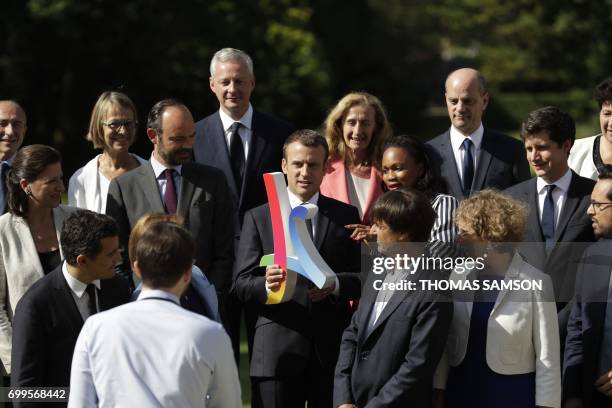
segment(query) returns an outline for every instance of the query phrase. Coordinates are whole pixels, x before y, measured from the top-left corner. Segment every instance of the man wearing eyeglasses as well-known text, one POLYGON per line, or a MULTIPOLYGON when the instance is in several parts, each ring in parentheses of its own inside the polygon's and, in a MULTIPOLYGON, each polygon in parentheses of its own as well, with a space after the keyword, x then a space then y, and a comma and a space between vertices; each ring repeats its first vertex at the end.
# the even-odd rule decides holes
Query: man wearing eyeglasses
POLYGON ((586 213, 591 217, 594 234, 601 240, 587 249, 579 263, 576 283, 575 298, 567 327, 568 331, 565 352, 563 390, 566 408, 599 407, 612 407, 612 283, 611 279, 612 261, 612 166, 606 165, 602 171, 591 195, 591 202, 586 213))
POLYGON ((16 152, 22 144, 27 128, 27 121, 25 112, 17 102, 10 100, 1 100, 0 103, 0 215, 4 214, 6 210, 6 199, 7 201, 5 182, 8 172, 11 166, 16 152))
POLYGON ((564 344, 567 320, 571 309, 567 305, 573 296, 576 264, 587 244, 595 240, 590 220, 586 213, 590 203, 590 197, 594 184, 593 180, 579 176, 570 169, 567 162, 570 150, 575 140, 575 122, 571 116, 555 107, 549 106, 530 112, 521 127, 521 137, 524 143, 527 159, 536 177, 509 188, 505 192, 529 206, 527 232, 520 251, 529 263, 550 275, 553 283, 559 314, 559 324, 562 345, 564 344))

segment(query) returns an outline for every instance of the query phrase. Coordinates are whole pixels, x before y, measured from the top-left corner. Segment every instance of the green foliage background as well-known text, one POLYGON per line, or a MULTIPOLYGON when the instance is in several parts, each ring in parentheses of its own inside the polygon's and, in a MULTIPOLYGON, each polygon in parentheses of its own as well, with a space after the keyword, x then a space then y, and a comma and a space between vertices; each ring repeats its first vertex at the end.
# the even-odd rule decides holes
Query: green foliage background
MULTIPOLYGON (((218 106, 208 87, 208 64, 215 50, 228 46, 245 49, 254 58, 257 83, 252 103, 259 109, 286 118, 301 127, 319 127, 334 102, 350 90, 365 90, 379 96, 386 105, 396 133, 413 133, 426 140, 448 126, 443 100, 443 81, 449 70, 466 65, 480 68, 489 81, 493 101, 484 120, 488 126, 515 133, 526 112, 545 104, 555 104, 571 112, 580 124, 579 137, 597 132, 597 108, 589 96, 595 84, 611 74, 612 48, 612 0, 558 0, 498 2, 490 0, 341 1, 325 0, 209 0, 4 0, 0 33, 0 98, 15 98, 25 106, 29 121, 28 143, 47 143, 59 147, 65 154, 65 173, 69 175, 95 153, 84 139, 90 112, 98 94, 107 89, 121 89, 133 98, 139 110, 140 124, 144 123, 148 109, 162 97, 179 97, 190 107, 196 120, 214 111, 218 106)), ((135 152, 148 155, 150 148, 141 125, 135 152)))
MULTIPOLYGON (((612 0, 553 0, 500 2, 491 0, 369 0, 336 1, 328 0, 3 0, 0 30, 0 99, 18 99, 27 111, 29 128, 26 143, 44 143, 56 146, 64 153, 64 173, 68 176, 95 154, 85 138, 90 111, 98 95, 109 88, 128 93, 138 106, 140 123, 144 124, 149 107, 166 96, 182 99, 191 109, 197 120, 219 108, 208 84, 210 58, 217 49, 229 46, 246 50, 254 59, 257 84, 252 100, 256 108, 286 118, 300 127, 319 127, 335 101, 351 90, 365 90, 378 96, 386 104, 395 132, 416 134, 425 141, 449 126, 443 100, 443 81, 450 70, 464 66, 478 67, 488 79, 492 100, 485 118, 486 125, 515 134, 523 117, 531 110, 552 103, 572 113, 579 123, 578 136, 589 136, 598 132, 597 109, 590 96, 594 85, 612 73, 612 0)), ((138 141, 132 150, 148 157, 151 148, 140 125, 138 141)), ((247 371, 242 365, 244 397, 248 402, 247 371)))

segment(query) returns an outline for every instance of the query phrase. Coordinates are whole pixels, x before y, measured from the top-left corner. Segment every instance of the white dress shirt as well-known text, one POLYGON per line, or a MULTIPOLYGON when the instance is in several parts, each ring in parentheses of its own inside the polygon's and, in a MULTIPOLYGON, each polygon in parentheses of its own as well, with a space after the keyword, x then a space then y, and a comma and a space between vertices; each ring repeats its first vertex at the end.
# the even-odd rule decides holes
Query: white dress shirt
POLYGON ((228 149, 228 153, 230 150, 231 135, 230 128, 234 122, 240 122, 242 126, 239 128, 238 132, 242 142, 245 155, 245 164, 246 162, 251 142, 252 132, 252 123, 253 109, 250 103, 248 108, 244 115, 237 121, 228 116, 222 109, 219 110, 219 114, 221 119, 228 149))
POLYGON ((555 188, 552 193, 553 201, 555 206, 554 213, 554 222, 556 227, 568 192, 572 177, 572 173, 569 168, 563 176, 553 183, 548 183, 538 176, 536 181, 536 185, 538 196, 539 209, 538 207, 540 222, 541 220, 547 191, 546 187, 550 184, 555 184, 555 188))
POLYGON ((181 177, 182 165, 167 167, 162 164, 155 158, 153 152, 151 155, 150 162, 153 168, 157 183, 161 194, 162 203, 165 192, 167 182, 166 179, 165 174, 161 174, 168 168, 173 168, 175 171, 173 176, 176 192, 177 203, 180 196, 181 186, 181 177))
MULTIPOLYGON (((68 285, 71 290, 71 294, 76 304, 83 321, 85 321, 91 314, 89 307, 89 295, 86 291, 88 285, 73 277, 67 270, 66 262, 63 262, 62 269, 63 275, 68 285)), ((92 282, 99 291, 100 289, 100 281, 99 279, 92 282)), ((96 308, 99 312, 100 308, 99 299, 96 292, 96 308)))
POLYGON ((466 136, 453 126, 451 126, 450 135, 451 144, 460 180, 463 180, 463 159, 465 155, 463 144, 466 137, 472 141, 471 151, 474 162, 474 171, 476 172, 478 162, 484 131, 482 123, 472 134, 466 136))
POLYGON ((95 315, 87 319, 77 341, 72 362, 69 407, 77 408, 86 407, 173 407, 242 408, 240 385, 230 340, 222 326, 205 317, 188 311, 182 308, 177 297, 165 291, 143 289, 138 300, 95 315))

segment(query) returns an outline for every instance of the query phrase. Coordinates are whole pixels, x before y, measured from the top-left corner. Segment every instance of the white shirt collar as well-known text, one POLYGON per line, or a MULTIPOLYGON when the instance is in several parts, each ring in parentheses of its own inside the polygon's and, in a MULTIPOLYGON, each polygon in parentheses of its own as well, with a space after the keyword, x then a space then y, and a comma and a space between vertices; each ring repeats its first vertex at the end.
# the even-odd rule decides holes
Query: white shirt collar
POLYGON ((450 133, 450 137, 452 146, 454 151, 459 151, 466 137, 472 140, 475 150, 479 150, 483 139, 484 129, 481 122, 479 126, 472 134, 466 136, 453 126, 451 126, 450 133))
MULTIPOLYGON (((290 205, 292 209, 302 204, 304 201, 298 197, 294 194, 287 187, 288 196, 290 205)), ((319 197, 319 192, 316 192, 310 199, 306 201, 311 204, 317 205, 319 197)))
POLYGON ((564 175, 556 181, 552 183, 548 183, 538 176, 536 181, 537 185, 537 190, 538 194, 542 194, 544 188, 550 184, 555 184, 556 187, 566 193, 569 189, 572 177, 572 172, 569 168, 564 175))
POLYGON ((150 162, 153 168, 156 179, 160 177, 161 173, 167 168, 171 168, 177 171, 180 176, 182 169, 182 165, 166 167, 156 159, 153 153, 151 155, 150 162))
MULTIPOLYGON (((68 285, 74 294, 79 298, 81 298, 86 290, 87 284, 80 281, 70 274, 67 269, 66 262, 63 262, 62 269, 63 274, 66 281, 68 285)), ((97 289, 100 289, 100 280, 98 279, 90 282, 95 285, 97 289)))
POLYGON ((143 287, 138 297, 138 301, 139 300, 150 298, 160 298, 169 300, 179 305, 180 305, 179 298, 173 294, 162 290, 156 289, 152 289, 143 287))
POLYGON ((249 102, 249 107, 243 116, 237 121, 233 119, 228 115, 220 108, 219 113, 221 119, 224 131, 227 132, 232 124, 235 122, 240 122, 242 126, 250 130, 251 130, 252 123, 253 109, 251 104, 249 102))

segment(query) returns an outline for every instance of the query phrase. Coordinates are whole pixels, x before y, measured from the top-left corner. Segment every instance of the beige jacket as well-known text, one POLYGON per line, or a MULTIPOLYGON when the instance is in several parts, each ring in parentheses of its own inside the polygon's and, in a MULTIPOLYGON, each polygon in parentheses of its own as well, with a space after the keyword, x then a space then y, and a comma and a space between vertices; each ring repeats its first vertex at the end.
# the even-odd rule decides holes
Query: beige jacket
MULTIPOLYGON (((11 322, 17 303, 32 284, 45 275, 43 271, 35 245, 26 220, 10 213, 6 213, 0 217, 0 359, 7 372, 10 373, 11 361, 12 329, 11 322)), ((59 243, 60 232, 64 219, 76 209, 71 207, 61 205, 53 210, 54 223, 59 243)))
MULTIPOLYGON (((560 345, 557 313, 550 277, 525 262, 519 255, 515 254, 504 280, 530 280, 542 282, 542 290, 500 290, 488 321, 486 351, 486 360, 489 367, 496 373, 507 375, 522 374, 535 372, 536 380, 536 406, 559 407, 561 402, 560 345)), ((454 300, 454 313, 446 348, 434 378, 434 388, 445 389, 449 368, 458 366, 465 358, 469 336, 471 315, 473 303, 465 296, 460 300, 454 300)), ((450 279, 465 281, 467 273, 461 274, 453 272, 450 279)))

